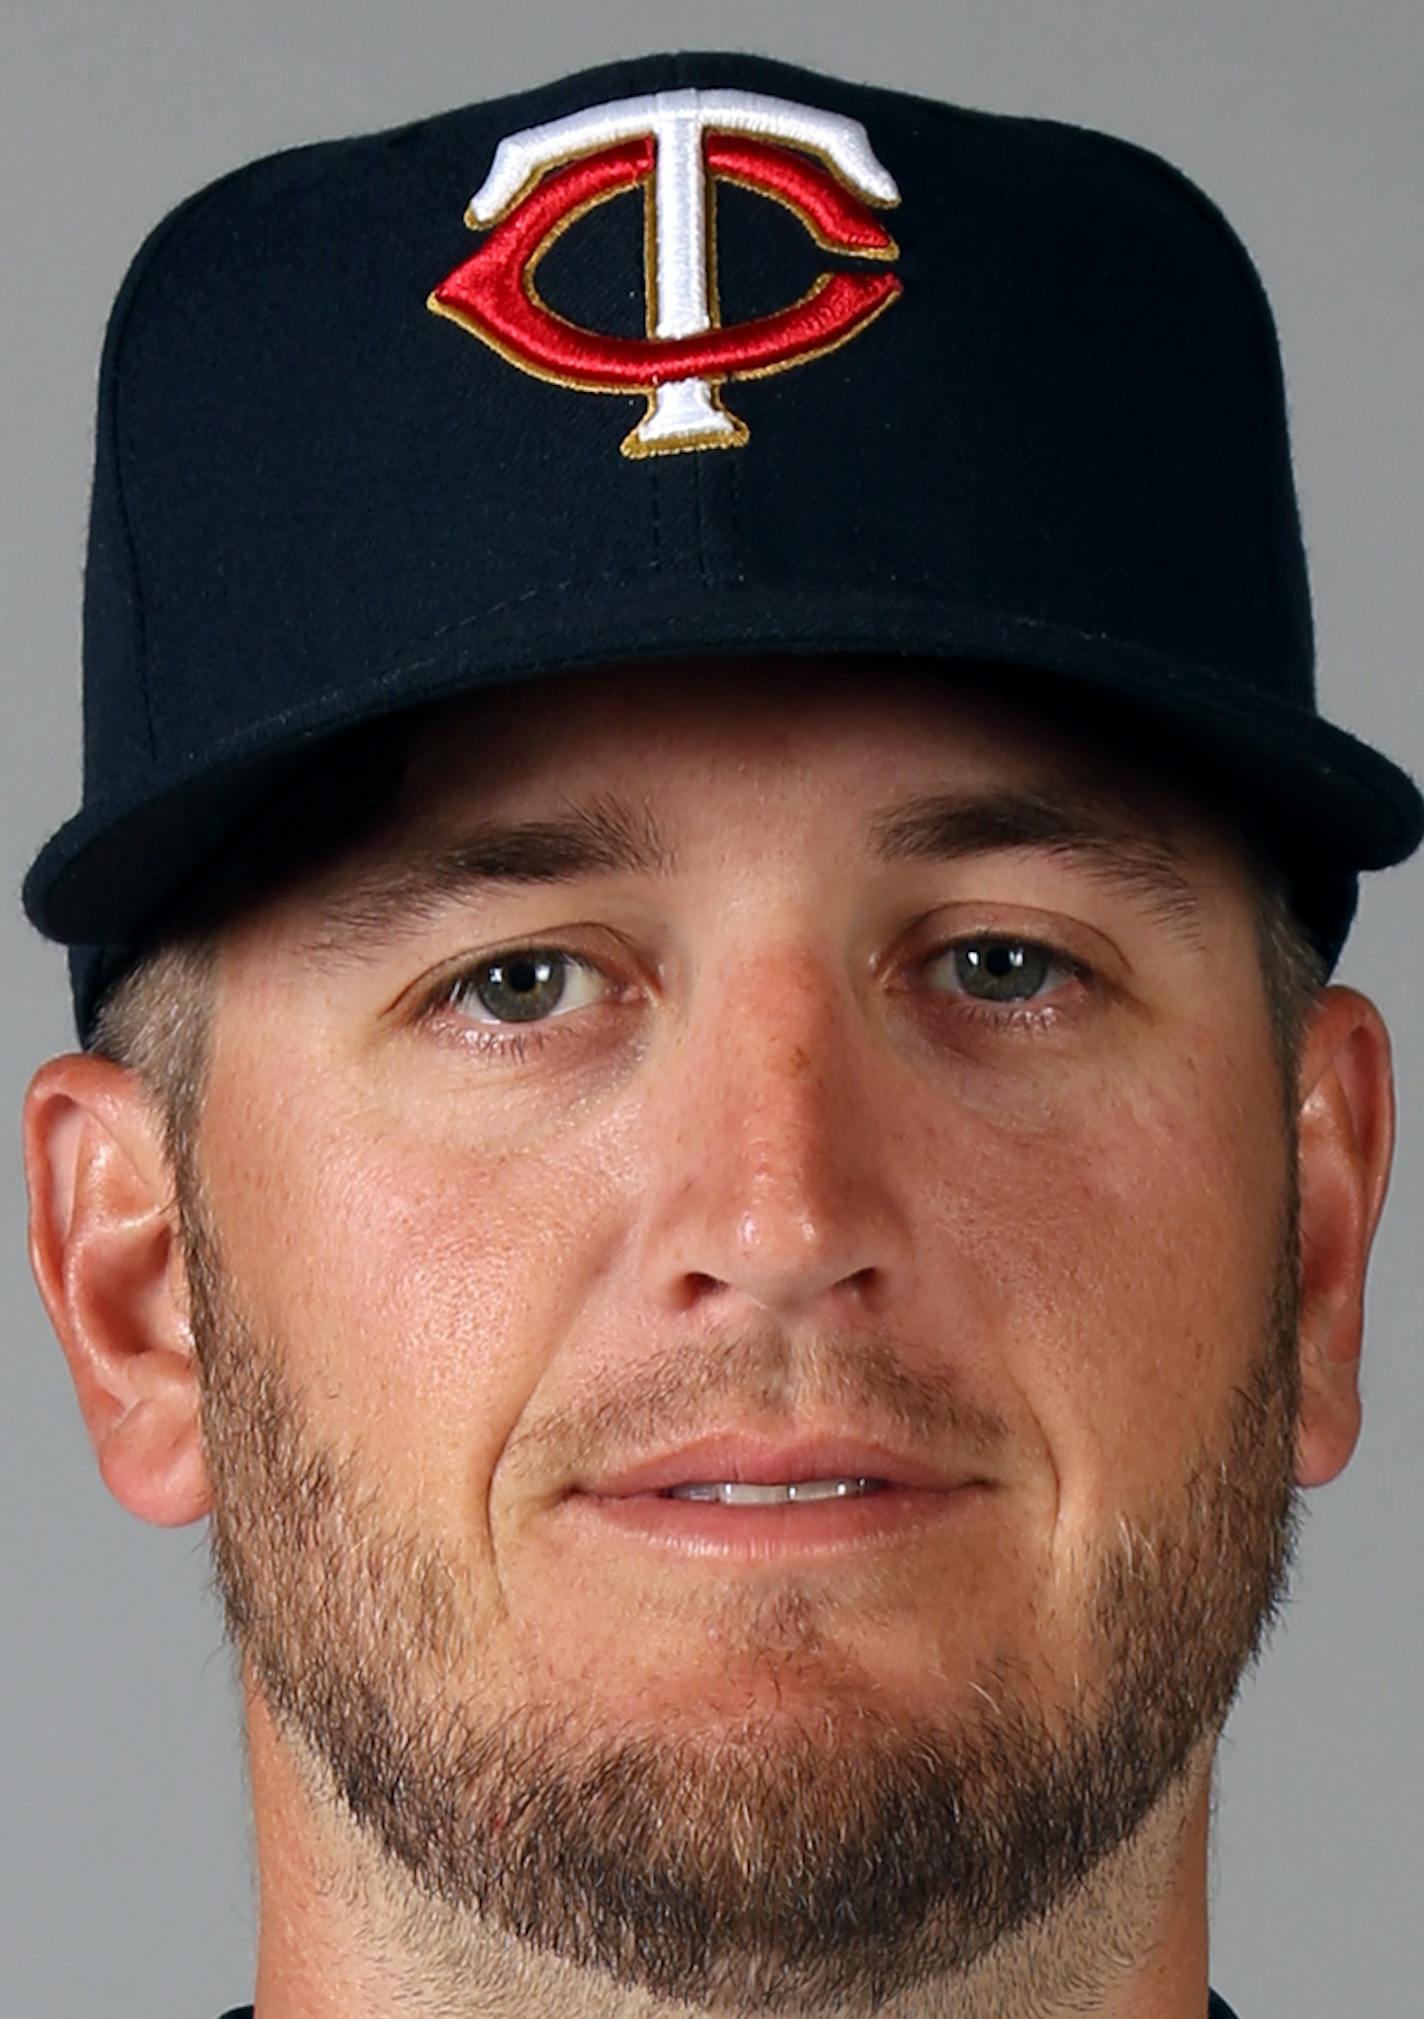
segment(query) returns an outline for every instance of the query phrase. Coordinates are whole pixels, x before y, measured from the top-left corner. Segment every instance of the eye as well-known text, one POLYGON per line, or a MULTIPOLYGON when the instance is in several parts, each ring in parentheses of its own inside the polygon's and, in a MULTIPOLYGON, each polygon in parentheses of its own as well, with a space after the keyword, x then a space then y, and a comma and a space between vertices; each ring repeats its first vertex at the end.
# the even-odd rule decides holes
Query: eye
POLYGON ((440 992, 439 1002, 481 1023, 532 1023, 597 1003, 610 983, 594 965, 564 950, 550 947, 531 947, 506 950, 472 965, 453 978, 440 992))
POLYGON ((954 943, 933 956, 927 965, 932 975, 937 971, 961 995, 986 1004, 1022 1005, 1038 1002, 1068 981, 1085 978, 1086 972, 1078 962, 1048 946, 1033 941, 1005 936, 984 935, 954 943))

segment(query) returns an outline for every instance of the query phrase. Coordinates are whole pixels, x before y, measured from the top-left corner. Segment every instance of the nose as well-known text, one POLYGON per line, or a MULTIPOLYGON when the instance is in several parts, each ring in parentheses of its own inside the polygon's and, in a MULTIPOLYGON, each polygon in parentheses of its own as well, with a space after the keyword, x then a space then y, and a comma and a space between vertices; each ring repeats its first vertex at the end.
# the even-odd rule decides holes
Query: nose
POLYGON ((883 1310, 905 1288, 910 1262, 908 1122, 894 1091, 894 1065, 843 971, 795 946, 742 954, 699 988, 679 1038, 663 1056, 658 1086, 644 1112, 647 1180, 641 1256, 645 1286, 661 1309, 682 1311, 713 1298, 727 1321, 773 1311, 782 1320, 817 1309, 826 1322, 883 1310))

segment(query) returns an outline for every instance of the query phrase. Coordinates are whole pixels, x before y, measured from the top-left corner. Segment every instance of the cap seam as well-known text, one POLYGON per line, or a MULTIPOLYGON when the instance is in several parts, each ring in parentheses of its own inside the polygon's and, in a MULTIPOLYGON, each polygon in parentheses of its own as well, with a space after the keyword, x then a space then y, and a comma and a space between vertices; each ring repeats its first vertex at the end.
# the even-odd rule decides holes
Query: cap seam
MULTIPOLYGON (((505 599, 410 641, 410 655, 389 660, 354 687, 349 679, 322 688, 298 709, 280 709, 242 728, 243 735, 281 724, 296 726, 321 715, 330 702, 357 694, 367 695, 441 663, 458 636, 547 597, 554 598, 610 586, 634 588, 657 573, 652 565, 637 571, 610 571, 591 577, 567 577, 505 599)), ((1172 661, 1154 645, 1106 631, 1093 631, 1055 619, 997 610, 990 606, 936 597, 936 604, 1010 632, 1034 636, 1048 632, 1090 646, 1106 646, 1151 660, 1154 678, 1173 687, 1199 680, 1212 690, 1210 704, 1214 713, 1225 712, 1269 730, 1269 716, 1252 705, 1252 696, 1236 693, 1233 679, 1198 660, 1172 661)), ((517 677, 602 661, 608 649, 595 643, 582 653, 559 650, 550 657, 548 639, 544 640, 545 664, 513 669, 517 677)), ((1346 736, 1352 734, 1281 695, 1271 695, 1271 713, 1280 712, 1346 736)), ((819 588, 844 589, 844 583, 819 583, 802 577, 795 586, 813 599, 819 588)), ((744 574, 722 578, 718 587, 757 593, 744 574)), ((932 580, 918 577, 898 587, 935 596, 932 580)), ((824 649, 813 643, 800 647, 773 640, 764 651, 824 649)), ((1352 782, 1374 792, 1371 781, 1351 769, 1352 782)), ((656 659, 659 647, 650 636, 643 656, 656 659)), ((1322 755, 1315 760, 1325 770, 1343 768, 1322 755)), ((675 643, 666 650, 682 655, 697 648, 675 643)), ((785 586, 771 585, 774 593, 785 595, 785 586)), ((146 795, 135 802, 135 810, 146 802, 146 795)), ((210 762, 214 745, 204 753, 210 762)), ((940 647, 940 656, 954 656, 940 647)), ((470 692, 481 691, 478 681, 470 692)))
MULTIPOLYGON (((1151 642, 1113 632, 1076 626, 1060 618, 1000 610, 990 605, 948 596, 932 574, 897 577, 895 594, 922 594, 947 607, 1017 629, 1054 632, 1090 645, 1111 645, 1147 655, 1159 663, 1164 677, 1178 680, 1197 677, 1213 682, 1232 679, 1202 660, 1170 659, 1151 642)), ((619 569, 540 584, 440 626, 410 642, 417 651, 544 599, 614 586, 631 588, 661 574, 660 563, 652 562, 637 570, 619 569)), ((846 590, 845 577, 816 578, 803 572, 791 583, 752 583, 743 569, 723 571, 714 585, 702 570, 702 586, 710 592, 716 587, 784 595, 788 588, 812 598, 820 589, 846 590)), ((404 657, 388 662, 371 677, 374 684, 431 663, 429 653, 412 659, 404 657)), ((868 592, 879 601, 883 592, 880 584, 871 584, 868 592)), ((1283 695, 1273 695, 1271 700, 1282 706, 1292 706, 1283 695)), ((1300 709, 1303 718, 1312 720, 1312 710, 1300 709)), ((344 687, 323 690, 324 694, 346 691, 344 687)))

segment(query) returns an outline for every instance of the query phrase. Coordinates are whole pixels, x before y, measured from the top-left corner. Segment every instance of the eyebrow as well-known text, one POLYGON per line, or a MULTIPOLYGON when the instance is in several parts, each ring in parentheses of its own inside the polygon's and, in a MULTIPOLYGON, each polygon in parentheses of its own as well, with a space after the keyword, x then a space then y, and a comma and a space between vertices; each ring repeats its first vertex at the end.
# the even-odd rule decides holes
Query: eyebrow
POLYGON ((1091 797, 1003 789, 983 794, 929 794, 882 810, 872 818, 870 831, 877 856, 884 861, 946 862, 990 853, 1033 850, 1071 861, 1099 883, 1122 892, 1171 929, 1195 939, 1200 930, 1202 903, 1178 845, 1143 813, 1098 794, 1091 797))
MULTIPOLYGON (((677 853, 660 831, 651 809, 606 792, 545 818, 477 821, 455 838, 408 849, 364 865, 324 904, 312 932, 303 936, 304 950, 322 960, 366 957, 429 922, 455 902, 472 902, 503 888, 566 884, 601 873, 669 877, 681 867, 677 853)), ((1003 852, 1032 850, 1070 861, 1107 887, 1118 890, 1174 931, 1195 939, 1200 925, 1201 901, 1177 846, 1142 813, 1094 796, 1002 789, 985 792, 931 793, 896 802, 873 813, 868 830, 874 858, 882 862, 944 863, 1003 852)))

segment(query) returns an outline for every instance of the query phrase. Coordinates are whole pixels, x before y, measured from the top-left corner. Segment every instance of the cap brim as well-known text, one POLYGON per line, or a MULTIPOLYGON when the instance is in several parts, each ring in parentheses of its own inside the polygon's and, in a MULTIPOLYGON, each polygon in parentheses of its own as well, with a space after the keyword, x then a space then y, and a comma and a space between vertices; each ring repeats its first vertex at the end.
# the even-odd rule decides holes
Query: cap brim
POLYGON ((693 613, 682 591, 661 606, 656 596, 545 613, 537 626, 478 629, 478 645, 455 643, 250 726, 240 736, 172 764, 164 788, 136 803, 97 799, 59 830, 36 858, 23 887, 25 910, 41 932, 68 945, 131 946, 147 934, 215 850, 247 821, 280 782, 341 731, 415 707, 505 684, 604 666, 704 656, 890 656, 934 662, 974 661, 1052 677, 1067 693, 1114 701, 1160 751, 1163 768, 1186 786, 1208 771, 1213 789, 1236 788, 1243 818, 1277 842, 1280 858, 1344 877, 1405 860, 1424 838, 1424 800, 1408 774, 1359 740, 1316 716, 1197 666, 1171 662, 1134 644, 916 598, 899 600, 818 589, 792 593, 710 592, 693 613))

